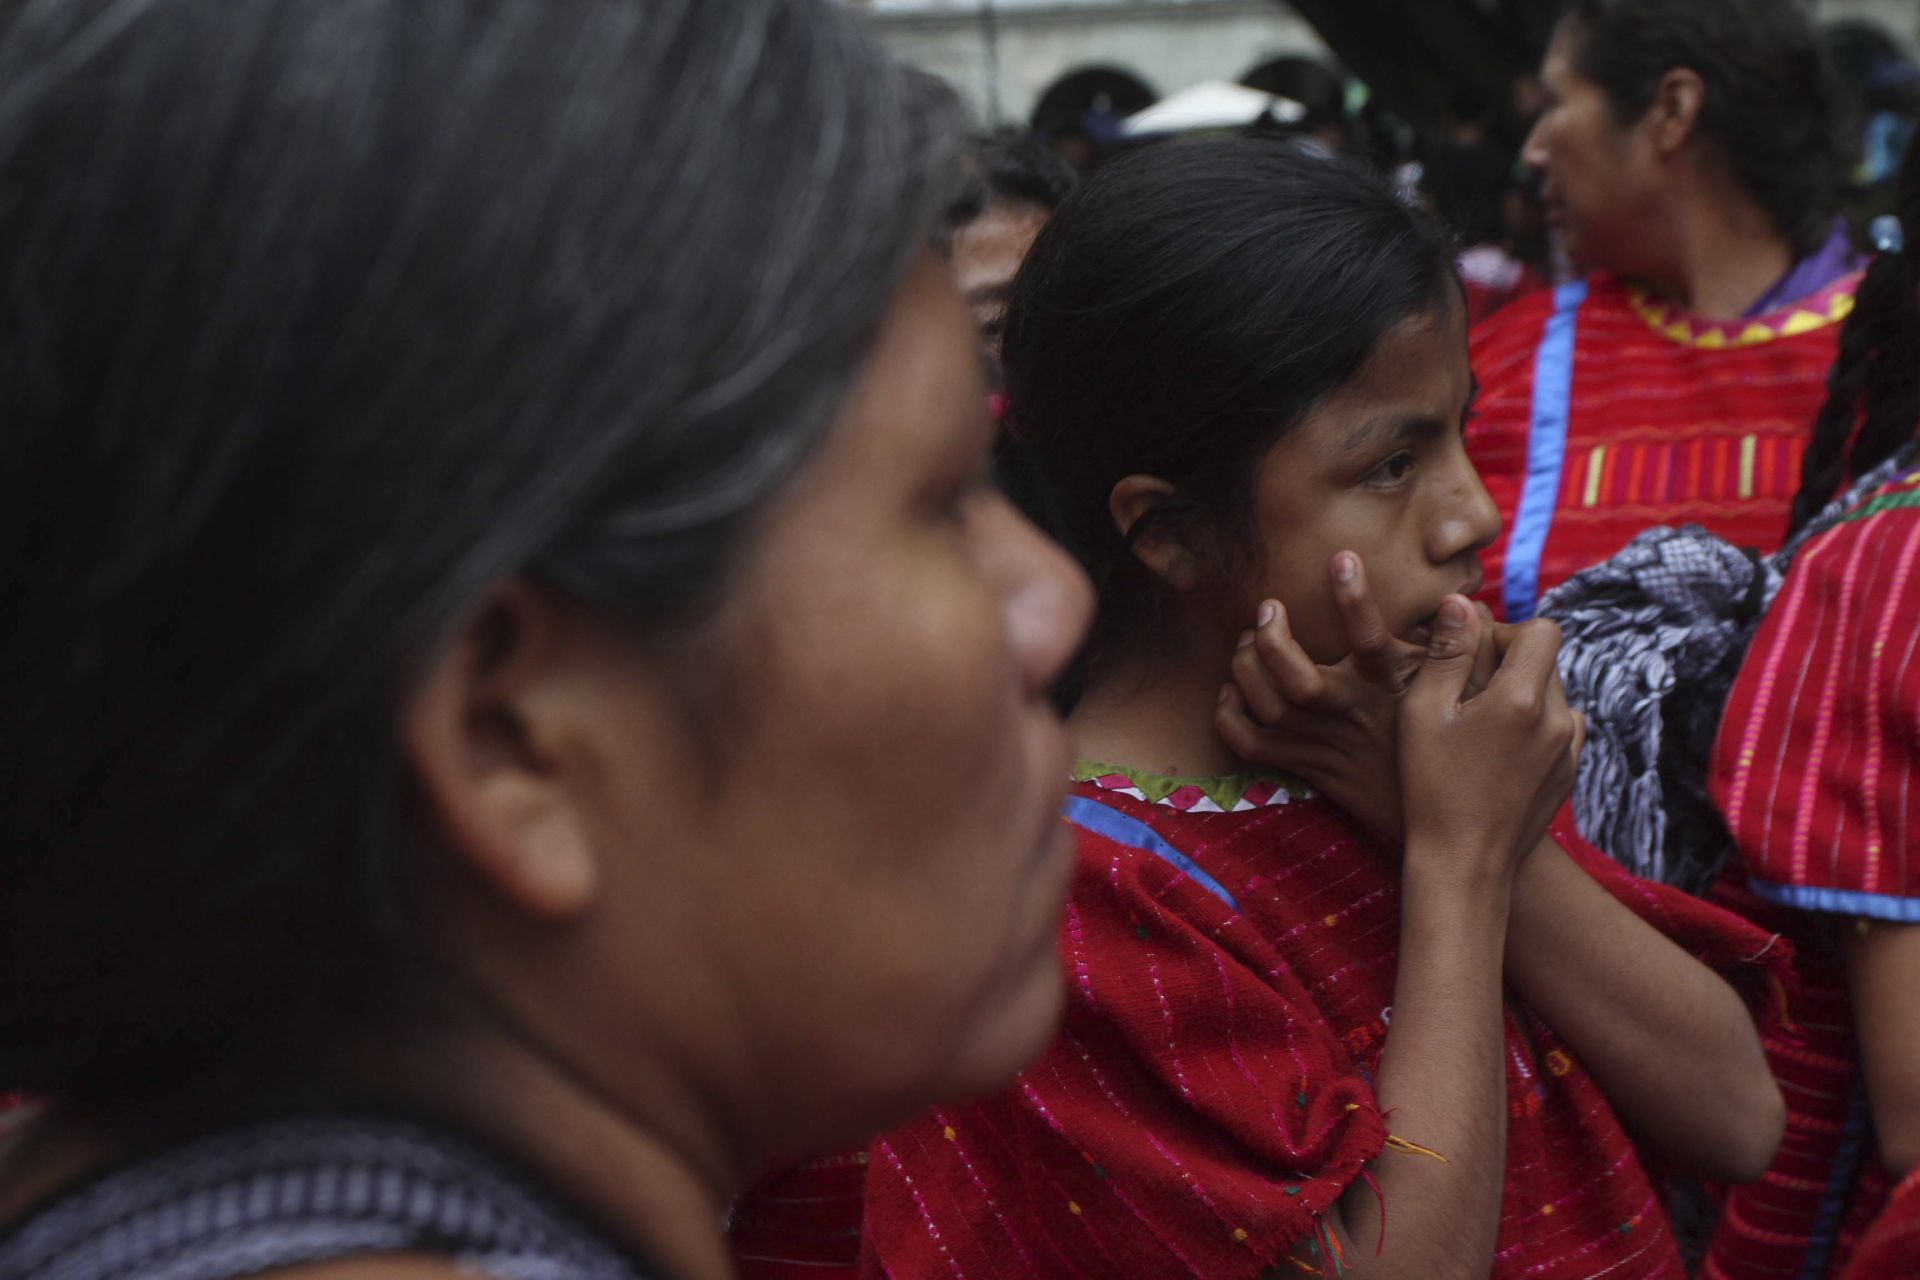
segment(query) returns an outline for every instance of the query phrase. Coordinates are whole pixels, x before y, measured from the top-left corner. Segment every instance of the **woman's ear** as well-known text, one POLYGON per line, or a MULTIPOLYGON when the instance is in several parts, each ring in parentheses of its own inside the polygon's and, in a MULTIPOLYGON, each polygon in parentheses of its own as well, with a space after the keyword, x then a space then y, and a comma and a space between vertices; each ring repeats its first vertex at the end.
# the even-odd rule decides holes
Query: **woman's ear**
POLYGON ((574 712, 579 700, 566 694, 568 629, 577 625, 569 602, 517 580, 498 589, 447 644, 419 681, 401 712, 402 750, 426 800, 441 841, 459 864, 514 910, 555 922, 573 919, 590 909, 602 873, 579 788, 571 783, 583 728, 574 712))
MULTIPOLYGON (((1199 584, 1198 560, 1192 548, 1172 530, 1151 530, 1130 541, 1134 554, 1147 569, 1174 590, 1185 592, 1195 590, 1199 584)), ((1146 475, 1130 475, 1117 482, 1109 494, 1109 512, 1123 540, 1128 539, 1136 524, 1175 493, 1175 486, 1162 478, 1146 475)))
POLYGON ((1663 159, 1671 159, 1683 150, 1696 132, 1704 100, 1704 82, 1697 72, 1687 68, 1675 68, 1665 73, 1657 86, 1646 118, 1653 128, 1653 141, 1657 154, 1663 159))

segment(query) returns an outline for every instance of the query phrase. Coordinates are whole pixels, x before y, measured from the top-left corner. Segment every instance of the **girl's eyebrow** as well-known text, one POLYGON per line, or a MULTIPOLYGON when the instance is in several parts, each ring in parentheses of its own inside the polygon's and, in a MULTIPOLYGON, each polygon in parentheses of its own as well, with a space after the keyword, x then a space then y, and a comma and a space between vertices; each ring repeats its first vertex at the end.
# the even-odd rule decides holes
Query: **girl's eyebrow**
POLYGON ((1361 421, 1346 432, 1340 443, 1340 450, 1347 453, 1366 453, 1385 447, 1389 444, 1442 433, 1453 429, 1453 423, 1433 414, 1414 410, 1398 414, 1389 412, 1361 421))
MULTIPOLYGON (((1372 451, 1394 441, 1434 434, 1454 429, 1458 424, 1447 419, 1417 410, 1398 413, 1390 410, 1361 421, 1344 434, 1339 446, 1343 452, 1356 453, 1372 451)), ((1469 391, 1464 403, 1462 418, 1472 415, 1480 390, 1479 379, 1470 376, 1469 391)))

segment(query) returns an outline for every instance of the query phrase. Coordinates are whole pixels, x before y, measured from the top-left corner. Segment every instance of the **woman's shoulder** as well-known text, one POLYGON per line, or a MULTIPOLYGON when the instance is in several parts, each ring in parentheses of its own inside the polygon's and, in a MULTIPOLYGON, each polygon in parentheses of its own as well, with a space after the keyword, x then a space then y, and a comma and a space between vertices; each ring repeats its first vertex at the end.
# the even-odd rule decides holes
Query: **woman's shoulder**
POLYGON ((1920 643, 1920 576, 1911 572, 1920 554, 1920 475, 1907 475, 1875 490, 1800 550, 1750 645, 1727 702, 1714 749, 1710 791, 1737 844, 1756 892, 1790 906, 1911 919, 1920 890, 1920 862, 1909 859, 1909 793, 1920 787, 1920 643))
POLYGON ((1277 857, 1295 857, 1306 842, 1341 844, 1353 838, 1356 830, 1344 814, 1297 779, 1278 774, 1254 772, 1208 777, 1179 777, 1084 761, 1075 766, 1074 781, 1062 813, 1079 838, 1083 857, 1103 861, 1116 854, 1140 877, 1156 885, 1170 876, 1184 877, 1237 911, 1238 905, 1233 888, 1258 875, 1262 864, 1277 857))
POLYGON ((0 1275, 27 1280, 49 1277, 77 1280, 144 1274, 162 1265, 176 1280, 229 1280, 261 1274, 425 1280, 457 1270, 468 1276, 517 1274, 518 1262, 545 1260, 579 1280, 640 1280, 648 1271, 508 1159, 478 1140, 415 1117, 353 1110, 277 1115, 242 1121, 140 1148, 96 1169, 27 1212, 0 1236, 0 1275))
MULTIPOLYGON (((1808 539, 1797 553, 1748 653, 1748 666, 1770 652, 1816 644, 1843 649, 1857 634, 1860 621, 1920 611, 1920 585, 1910 572, 1915 550, 1920 550, 1920 470, 1912 470, 1871 491, 1829 527, 1808 539)), ((1884 669, 1884 661, 1857 670, 1856 676, 1884 669)))
POLYGON ((419 1254, 401 1255, 386 1254, 356 1257, 277 1269, 257 1274, 254 1280, 474 1280, 474 1274, 447 1258, 419 1254))
MULTIPOLYGON (((1312 968, 1332 955, 1351 956, 1355 944, 1348 927, 1360 916, 1377 924, 1398 909, 1392 862, 1340 808, 1296 782, 1258 774, 1236 793, 1209 779, 1199 802, 1188 804, 1199 781, 1084 769, 1064 808, 1077 839, 1079 867, 1070 899, 1070 925, 1116 924, 1119 941, 1141 937, 1224 949, 1261 971, 1279 960, 1312 968)), ((1398 937, 1390 927, 1380 937, 1398 937)))

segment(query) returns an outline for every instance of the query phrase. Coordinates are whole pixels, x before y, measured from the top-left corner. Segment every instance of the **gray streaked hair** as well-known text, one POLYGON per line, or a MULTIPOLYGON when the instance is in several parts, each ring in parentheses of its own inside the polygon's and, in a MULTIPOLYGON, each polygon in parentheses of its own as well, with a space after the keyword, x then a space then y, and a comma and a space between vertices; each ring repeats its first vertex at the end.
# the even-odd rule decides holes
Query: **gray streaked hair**
POLYGON ((714 601, 763 509, 816 446, 946 198, 953 129, 935 98, 826 4, 793 0, 20 0, 0 6, 0 533, 8 622, 1 640, 0 1085, 106 1101, 151 1094, 249 1051, 298 1050, 308 1029, 363 1008, 400 961, 409 867, 404 774, 392 736, 396 706, 417 667, 492 583, 527 573, 654 631, 682 627, 714 601))

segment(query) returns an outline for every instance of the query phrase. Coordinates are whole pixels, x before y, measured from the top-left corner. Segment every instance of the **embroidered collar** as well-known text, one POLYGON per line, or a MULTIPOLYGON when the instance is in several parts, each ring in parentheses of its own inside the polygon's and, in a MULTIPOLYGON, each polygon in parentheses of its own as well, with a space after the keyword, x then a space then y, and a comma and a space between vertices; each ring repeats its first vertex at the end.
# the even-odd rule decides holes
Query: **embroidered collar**
POLYGON ((1177 777, 1091 761, 1076 761, 1071 774, 1074 781, 1087 783, 1155 805, 1163 805, 1185 812, 1241 812, 1313 797, 1313 791, 1297 778, 1279 773, 1247 772, 1211 777, 1177 777))
POLYGON ((1628 302, 1649 328, 1674 343, 1702 350, 1722 350, 1755 346, 1833 326, 1843 322, 1853 309, 1861 272, 1852 272, 1811 295, 1761 315, 1718 322, 1694 315, 1676 304, 1659 300, 1637 285, 1623 283, 1628 302))

